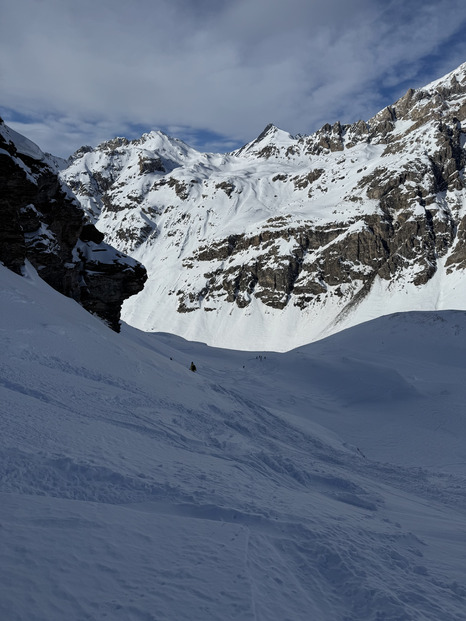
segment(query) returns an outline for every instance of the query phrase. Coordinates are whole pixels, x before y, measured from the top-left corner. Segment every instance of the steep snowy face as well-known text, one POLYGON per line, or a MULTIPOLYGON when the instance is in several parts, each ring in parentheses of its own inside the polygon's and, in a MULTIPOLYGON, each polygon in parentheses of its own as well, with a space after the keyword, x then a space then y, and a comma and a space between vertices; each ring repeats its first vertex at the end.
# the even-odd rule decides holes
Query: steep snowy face
POLYGON ((230 347, 287 349, 380 314, 399 310, 466 307, 466 296, 458 287, 466 266, 465 138, 466 134, 466 63, 457 70, 419 90, 412 90, 369 120, 347 125, 326 125, 312 135, 294 137, 270 124, 255 141, 230 154, 202 154, 159 132, 146 133, 140 140, 115 139, 94 149, 81 149, 62 174, 107 240, 146 264, 150 277, 144 291, 124 305, 124 319, 142 329, 168 331, 190 338, 230 347))

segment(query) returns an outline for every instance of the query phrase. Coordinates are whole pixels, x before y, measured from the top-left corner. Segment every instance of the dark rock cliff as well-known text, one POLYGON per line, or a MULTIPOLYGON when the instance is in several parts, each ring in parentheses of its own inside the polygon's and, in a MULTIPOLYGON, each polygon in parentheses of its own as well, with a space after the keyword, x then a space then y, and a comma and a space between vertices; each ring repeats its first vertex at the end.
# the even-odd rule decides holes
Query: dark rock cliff
POLYGON ((112 329, 118 331, 121 307, 124 300, 142 290, 147 276, 145 268, 139 263, 117 251, 103 242, 103 235, 87 221, 84 212, 68 189, 62 185, 53 166, 37 147, 8 128, 0 118, 0 262, 20 275, 26 259, 35 267, 41 277, 56 290, 74 299, 89 311, 104 319, 112 329))

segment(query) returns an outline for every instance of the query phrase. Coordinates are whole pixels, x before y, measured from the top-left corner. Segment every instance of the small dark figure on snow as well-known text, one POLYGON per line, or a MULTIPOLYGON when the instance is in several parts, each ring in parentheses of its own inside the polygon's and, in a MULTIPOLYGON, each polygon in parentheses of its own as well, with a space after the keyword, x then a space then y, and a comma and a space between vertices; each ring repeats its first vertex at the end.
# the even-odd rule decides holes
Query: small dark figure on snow
POLYGON ((196 368, 195 364, 192 362, 191 361, 190 369, 191 371, 196 372, 197 369, 196 368))

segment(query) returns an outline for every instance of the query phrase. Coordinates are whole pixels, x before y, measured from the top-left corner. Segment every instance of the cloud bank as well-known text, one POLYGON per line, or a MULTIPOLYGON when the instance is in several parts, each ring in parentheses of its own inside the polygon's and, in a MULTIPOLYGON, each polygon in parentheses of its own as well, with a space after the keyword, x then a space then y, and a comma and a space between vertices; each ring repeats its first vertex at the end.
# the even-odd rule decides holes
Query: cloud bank
POLYGON ((462 35, 466 26, 466 8, 463 0, 324 0, 195 0, 134 0, 130 3, 119 0, 81 0, 78 4, 59 0, 21 0, 3 3, 0 27, 0 114, 15 128, 37 142, 45 150, 66 156, 83 144, 94 144, 117 135, 135 136, 151 129, 180 130, 174 134, 203 149, 227 150, 254 138, 269 121, 292 133, 310 133, 326 122, 347 122, 368 118, 407 90, 441 76, 466 60, 466 44, 462 35))

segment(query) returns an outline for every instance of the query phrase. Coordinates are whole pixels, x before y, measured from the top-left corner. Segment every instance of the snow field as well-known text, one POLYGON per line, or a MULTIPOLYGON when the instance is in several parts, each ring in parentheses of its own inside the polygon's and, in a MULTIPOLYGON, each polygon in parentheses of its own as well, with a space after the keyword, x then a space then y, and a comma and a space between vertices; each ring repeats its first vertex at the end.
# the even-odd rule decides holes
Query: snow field
POLYGON ((146 334, 126 325, 118 336, 72 301, 49 289, 30 268, 24 279, 0 267, 2 434, 0 438, 0 533, 3 561, 0 565, 0 617, 13 621, 80 621, 84 619, 289 621, 436 620, 461 621, 465 607, 465 422, 462 406, 465 401, 463 342, 466 328, 465 312, 410 313, 381 318, 285 354, 214 349, 167 334, 146 334), (188 371, 192 360, 199 371, 188 371))

